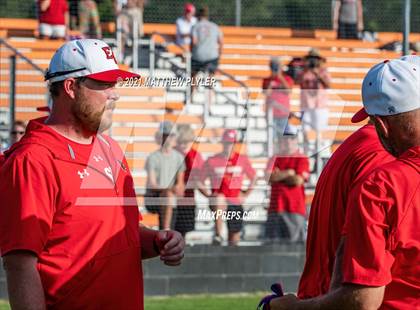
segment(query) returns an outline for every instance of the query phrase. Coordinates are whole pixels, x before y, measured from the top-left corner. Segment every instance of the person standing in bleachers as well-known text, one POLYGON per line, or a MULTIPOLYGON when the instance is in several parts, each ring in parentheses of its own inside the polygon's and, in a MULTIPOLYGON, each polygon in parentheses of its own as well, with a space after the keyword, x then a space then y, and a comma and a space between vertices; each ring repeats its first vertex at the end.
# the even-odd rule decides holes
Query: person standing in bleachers
POLYGON ((334 6, 333 21, 333 27, 336 32, 337 30, 337 39, 359 39, 359 33, 363 31, 364 26, 363 19, 363 9, 362 0, 335 0, 334 6))
MULTIPOLYGON (((208 20, 209 16, 208 7, 204 7, 200 8, 197 15, 199 21, 192 27, 192 53, 191 60, 192 78, 194 82, 196 75, 200 72, 208 73, 210 78, 214 75, 218 67, 219 59, 221 55, 223 43, 223 35, 218 25, 208 20)), ((195 84, 193 81, 193 90, 195 84)))
POLYGON ((191 3, 186 3, 184 6, 184 14, 176 20, 176 44, 182 47, 189 49, 191 44, 191 35, 192 27, 197 23, 197 19, 194 15, 196 10, 194 5, 191 3))
POLYGON ((280 61, 278 57, 272 57, 270 61, 270 76, 263 79, 262 87, 266 96, 266 107, 268 124, 272 124, 274 137, 282 136, 285 128, 288 122, 290 111, 290 99, 289 97, 293 83, 292 78, 282 72, 280 61))
POLYGON ((194 196, 194 190, 198 185, 197 183, 204 161, 201 155, 193 146, 195 138, 194 130, 188 125, 179 125, 178 130, 177 145, 176 150, 182 154, 184 158, 186 169, 184 175, 184 181, 185 187, 184 196, 178 198, 175 226, 174 229, 179 232, 185 237, 186 233, 195 230, 195 220, 196 202, 194 196))
MULTIPOLYGON (((238 153, 235 149, 236 143, 238 142, 236 130, 230 129, 226 129, 223 134, 222 139, 223 151, 207 159, 203 166, 200 181, 199 189, 206 197, 210 198, 210 207, 213 212, 220 212, 227 211, 228 240, 230 245, 237 245, 240 240, 240 235, 243 225, 243 204, 245 200, 251 192, 256 182, 256 172, 252 166, 248 156, 238 153), (242 184, 245 176, 251 181, 246 190, 242 190, 242 184), (210 179, 211 187, 211 191, 205 190, 204 183, 206 179, 210 179), (237 216, 233 217, 234 213, 237 216)), ((215 221, 215 235, 213 239, 213 245, 221 245, 223 241, 222 234, 221 236, 224 220, 223 216, 216 216, 215 221)))
POLYGON ((99 14, 97 6, 95 1, 91 0, 81 0, 78 5, 79 19, 79 28, 84 38, 102 39, 102 33, 99 14))
POLYGON ((67 35, 69 24, 69 13, 68 4, 66 0, 38 0, 39 24, 39 37, 42 39, 65 39, 67 35))
POLYGON ((147 174, 147 179, 145 199, 145 206, 148 211, 159 215, 159 223, 160 229, 168 230, 174 225, 175 218, 173 215, 174 207, 176 209, 177 197, 182 197, 184 193, 184 177, 185 167, 184 158, 179 152, 174 149, 176 142, 176 131, 172 123, 168 121, 164 121, 160 125, 155 137, 157 144, 160 146, 159 149, 149 155, 146 161, 145 167, 147 174))
POLYGON ((297 128, 291 125, 287 125, 283 135, 278 138, 278 153, 269 160, 266 170, 266 178, 271 187, 271 193, 266 226, 266 238, 272 242, 276 240, 292 242, 305 241, 305 235, 306 209, 305 202, 304 183, 309 179, 309 159, 299 151, 297 134, 298 134, 297 128))
POLYGON ((315 49, 311 49, 309 53, 304 57, 305 63, 305 68, 299 78, 301 91, 300 96, 301 110, 303 113, 302 124, 304 140, 305 152, 308 151, 309 142, 308 131, 315 130, 318 141, 320 138, 322 133, 328 126, 329 111, 328 108, 328 95, 327 90, 330 86, 330 76, 325 66, 326 59, 321 56, 319 50, 315 49))

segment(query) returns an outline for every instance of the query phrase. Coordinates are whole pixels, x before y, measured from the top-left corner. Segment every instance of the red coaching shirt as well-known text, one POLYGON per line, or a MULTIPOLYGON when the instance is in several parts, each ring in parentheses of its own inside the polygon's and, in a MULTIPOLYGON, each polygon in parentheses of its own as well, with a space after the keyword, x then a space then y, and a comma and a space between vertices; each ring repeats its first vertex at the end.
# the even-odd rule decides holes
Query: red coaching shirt
POLYGON ((44 289, 48 309, 143 309, 143 291, 138 220, 139 216, 132 179, 124 156, 116 143, 108 137, 97 135, 91 145, 84 145, 68 140, 43 123, 45 118, 29 122, 26 135, 6 153, 7 159, 0 172, 0 214, 0 250, 2 256, 14 250, 30 250, 38 256, 38 269, 44 289))
POLYGON ((379 166, 395 159, 382 147, 373 125, 366 125, 354 133, 342 143, 329 160, 322 172, 317 184, 309 216, 308 232, 306 250, 306 260, 304 270, 300 280, 298 292, 299 298, 312 298, 327 293, 329 288, 336 252, 340 239, 345 217, 345 207, 347 203, 349 192, 359 180, 379 166))
POLYGON ((371 286, 386 286, 383 302, 380 309, 395 309, 402 310, 420 309, 420 163, 420 145, 410 149, 396 160, 379 168, 360 183, 351 193, 348 203, 346 221, 343 233, 346 237, 343 262, 343 282, 371 286))
MULTIPOLYGON (((46 11, 42 12, 40 10, 39 21, 40 23, 44 23, 52 25, 65 25, 65 15, 67 11, 68 13, 68 5, 66 0, 51 0, 51 1, 50 5, 46 11)), ((38 0, 38 2, 39 8, 42 1, 43 0, 38 0)))
MULTIPOLYGON (((270 204, 268 212, 283 212, 296 213, 305 216, 306 214, 304 186, 289 186, 281 182, 276 182, 271 184, 271 191, 270 204)), ((309 175, 309 160, 305 155, 298 153, 288 156, 274 156, 268 161, 266 172, 271 174, 275 168, 282 170, 293 169, 297 175, 302 176, 306 181, 309 175)))
POLYGON ((222 153, 221 153, 209 158, 205 163, 202 170, 202 182, 208 177, 210 177, 212 194, 223 193, 229 204, 240 204, 241 202, 238 198, 241 192, 242 184, 245 174, 249 179, 253 180, 256 174, 247 156, 234 153, 228 158, 222 153))

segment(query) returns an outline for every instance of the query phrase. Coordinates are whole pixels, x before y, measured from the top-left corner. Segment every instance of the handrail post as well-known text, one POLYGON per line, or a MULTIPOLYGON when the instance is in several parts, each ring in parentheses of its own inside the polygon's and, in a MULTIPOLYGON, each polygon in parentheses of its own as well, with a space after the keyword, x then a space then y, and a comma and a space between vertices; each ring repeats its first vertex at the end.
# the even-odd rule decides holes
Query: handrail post
POLYGON ((133 35, 133 42, 132 46, 133 50, 132 52, 133 58, 133 67, 134 71, 137 71, 138 67, 139 57, 138 53, 139 39, 139 24, 137 19, 136 18, 132 18, 132 23, 133 27, 132 31, 133 35))
MULTIPOLYGON (((13 128, 15 121, 15 108, 16 86, 16 55, 12 55, 11 57, 10 55, 10 69, 9 94, 9 125, 10 133, 13 129, 13 128)), ((10 138, 9 136, 9 144, 11 143, 10 138)))
POLYGON ((122 38, 122 27, 121 14, 119 14, 117 15, 116 24, 116 28, 117 26, 116 33, 116 41, 118 60, 119 63, 122 63, 124 59, 123 47, 122 38))
POLYGON ((409 44, 410 24, 411 2, 411 0, 406 0, 404 1, 403 18, 403 55, 408 55, 409 53, 409 44))
MULTIPOLYGON (((186 75, 186 79, 191 79, 191 77, 192 77, 191 66, 191 55, 190 51, 186 51, 185 54, 186 75)), ((193 81, 191 80, 191 84, 189 86, 187 82, 186 89, 186 104, 190 104, 191 102, 191 85, 192 85, 193 81)))
POLYGON ((268 101, 266 102, 267 108, 266 106, 267 112, 267 138, 267 154, 270 159, 273 155, 274 151, 273 152, 274 139, 273 120, 273 109, 272 104, 268 101))
POLYGON ((154 77, 155 63, 155 43, 153 37, 153 35, 150 39, 149 44, 149 74, 150 78, 152 78, 154 77))

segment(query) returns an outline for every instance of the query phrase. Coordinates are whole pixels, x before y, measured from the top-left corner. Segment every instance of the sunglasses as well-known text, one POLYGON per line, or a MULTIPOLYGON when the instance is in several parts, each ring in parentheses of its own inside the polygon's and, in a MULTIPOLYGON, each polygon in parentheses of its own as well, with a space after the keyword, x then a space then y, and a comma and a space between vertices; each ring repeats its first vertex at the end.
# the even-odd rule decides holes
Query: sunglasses
POLYGON ((25 131, 11 131, 12 136, 13 135, 17 135, 17 134, 21 135, 25 134, 25 131))

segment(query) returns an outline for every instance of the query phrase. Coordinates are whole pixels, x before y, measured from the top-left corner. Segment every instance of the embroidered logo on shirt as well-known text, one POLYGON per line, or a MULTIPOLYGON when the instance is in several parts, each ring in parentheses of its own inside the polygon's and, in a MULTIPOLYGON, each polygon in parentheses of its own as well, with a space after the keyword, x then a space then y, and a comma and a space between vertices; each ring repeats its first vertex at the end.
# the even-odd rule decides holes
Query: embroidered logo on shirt
POLYGON ((84 171, 78 171, 78 176, 79 174, 80 179, 84 179, 86 177, 90 175, 87 170, 87 169, 82 170, 84 171))
POLYGON ((102 157, 98 155, 99 156, 93 156, 93 158, 96 162, 103 161, 103 158, 102 157))
POLYGON ((106 175, 110 178, 113 183, 114 181, 114 177, 113 179, 112 171, 110 167, 106 167, 105 169, 104 167, 104 171, 106 175))

